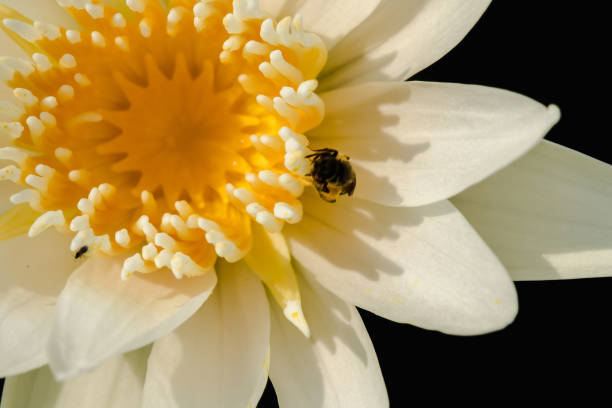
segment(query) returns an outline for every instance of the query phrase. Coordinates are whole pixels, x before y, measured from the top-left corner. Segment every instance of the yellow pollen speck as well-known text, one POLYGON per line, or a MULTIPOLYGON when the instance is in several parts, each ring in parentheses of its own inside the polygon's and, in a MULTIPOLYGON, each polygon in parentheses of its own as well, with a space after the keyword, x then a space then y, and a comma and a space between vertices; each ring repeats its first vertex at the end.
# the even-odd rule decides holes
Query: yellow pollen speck
POLYGON ((365 292, 368 293, 372 292, 372 289, 371 288, 367 288, 366 287, 365 292))
MULTIPOLYGON (((13 19, 22 23, 1 26, 4 31, 31 55, 34 62, 1 66, 5 81, 24 102, 4 113, 13 119, 0 125, 12 139, 14 147, 2 149, 0 157, 16 163, 0 171, 1 178, 13 181, 28 189, 12 197, 15 203, 27 203, 41 219, 31 234, 52 226, 75 234, 71 246, 72 252, 88 245, 88 257, 98 252, 113 254, 125 251, 137 252, 124 262, 123 278, 168 267, 177 278, 200 275, 210 270, 219 256, 232 263, 247 255, 252 243, 252 221, 261 224, 268 232, 278 232, 285 222, 299 222, 302 207, 298 199, 306 179, 294 169, 302 169, 307 140, 303 134, 322 122, 326 107, 316 93, 318 75, 326 62, 327 52, 321 39, 304 31, 300 17, 284 19, 282 24, 267 19, 265 13, 246 0, 219 0, 203 2, 192 0, 170 0, 168 11, 156 0, 142 0, 136 10, 115 9, 102 0, 90 0, 87 8, 64 6, 83 29, 79 31, 57 28, 56 35, 34 35, 36 23, 5 6, 0 6, 0 19, 13 19), (293 183, 265 183, 272 178, 293 183)), ((11 214, 12 219, 31 220, 31 213, 11 214)))
POLYGON ((500 299, 495 299, 494 304, 497 305, 500 303, 500 299))

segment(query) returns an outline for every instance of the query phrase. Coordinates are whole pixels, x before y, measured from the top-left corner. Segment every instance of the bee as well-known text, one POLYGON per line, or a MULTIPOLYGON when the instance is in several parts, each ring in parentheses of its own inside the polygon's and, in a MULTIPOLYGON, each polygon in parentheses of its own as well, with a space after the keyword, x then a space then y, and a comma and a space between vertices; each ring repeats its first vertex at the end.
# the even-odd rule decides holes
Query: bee
POLYGON ((87 245, 82 247, 76 252, 75 257, 75 259, 78 259, 85 254, 88 250, 89 249, 87 245))
POLYGON ((314 150, 314 153, 306 156, 311 162, 311 168, 310 173, 306 175, 312 178, 314 186, 322 199, 333 204, 340 195, 352 195, 355 189, 356 183, 356 176, 354 170, 349 162, 350 158, 341 154, 336 150, 327 148, 314 150))

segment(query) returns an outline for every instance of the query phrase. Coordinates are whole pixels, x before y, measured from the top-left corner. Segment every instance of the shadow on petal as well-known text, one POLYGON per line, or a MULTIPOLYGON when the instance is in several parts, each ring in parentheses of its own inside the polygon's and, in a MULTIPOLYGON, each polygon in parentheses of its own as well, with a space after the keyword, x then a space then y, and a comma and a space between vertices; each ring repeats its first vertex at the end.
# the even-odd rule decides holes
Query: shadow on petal
POLYGON ((375 197, 390 205, 401 205, 404 200, 400 193, 387 176, 376 175, 368 169, 379 163, 395 167, 398 173, 405 170, 405 164, 430 148, 430 141, 419 141, 415 143, 404 143, 398 138, 397 129, 401 126, 398 114, 389 112, 386 106, 402 106, 408 103, 413 93, 407 88, 400 92, 389 92, 388 87, 378 87, 374 84, 366 88, 366 94, 350 98, 351 89, 322 95, 328 109, 325 120, 319 127, 309 132, 308 136, 312 143, 312 148, 331 147, 350 157, 352 164, 357 176, 356 197, 371 199, 375 197))
POLYGON ((387 398, 383 380, 375 353, 367 332, 355 307, 349 305, 314 282, 308 283, 300 275, 300 286, 302 291, 304 309, 312 329, 312 338, 307 339, 285 320, 279 308, 274 303, 272 307, 271 344, 272 348, 270 376, 277 394, 280 406, 288 406, 300 408, 314 408, 328 406, 387 406, 384 402, 387 398))
POLYGON ((612 224, 609 213, 612 194, 611 167, 579 153, 544 140, 537 147, 509 166, 451 199, 504 263, 514 280, 542 280, 610 276, 612 260, 612 224))
MULTIPOLYGON (((389 7, 393 7, 387 2, 381 2, 366 20, 354 29, 331 49, 328 63, 320 78, 322 91, 332 89, 351 79, 364 76, 369 72, 377 72, 377 80, 390 80, 394 79, 382 72, 384 67, 389 66, 396 59, 398 52, 394 51, 377 58, 372 57, 369 53, 387 39, 392 38, 405 27, 411 23, 425 8, 427 0, 412 0, 409 6, 402 6, 398 12, 402 13, 402 18, 389 19, 389 7)), ((412 72, 415 67, 407 66, 404 72, 412 72)))
POLYGON ((321 341, 332 354, 336 353, 337 342, 341 342, 346 347, 366 366, 368 363, 368 357, 366 351, 360 341, 355 329, 351 324, 359 315, 354 313, 354 307, 344 302, 333 294, 316 283, 313 284, 307 283, 303 277, 300 281, 300 287, 303 288, 309 284, 312 296, 306 297, 306 309, 305 313, 313 313, 315 308, 319 316, 328 315, 327 325, 329 330, 321 330, 316 333, 316 341, 321 341), (315 284, 317 288, 312 288, 315 284))
MULTIPOLYGON (((416 226, 422 223, 425 217, 434 217, 448 213, 450 207, 444 203, 431 205, 416 211, 410 208, 396 207, 386 207, 384 215, 375 210, 381 207, 370 202, 353 198, 345 199, 335 204, 322 203, 313 191, 309 190, 303 195, 303 200, 306 216, 298 226, 287 226, 289 242, 295 240, 332 264, 340 268, 358 273, 373 281, 378 281, 380 274, 402 275, 403 271, 401 264, 396 262, 367 243, 363 238, 368 237, 376 240, 399 241, 401 237, 398 228, 403 227, 416 226), (316 242, 345 242, 350 249, 343 254, 336 253, 337 245, 322 246, 316 242)), ((308 268, 308 265, 299 266, 308 268)))

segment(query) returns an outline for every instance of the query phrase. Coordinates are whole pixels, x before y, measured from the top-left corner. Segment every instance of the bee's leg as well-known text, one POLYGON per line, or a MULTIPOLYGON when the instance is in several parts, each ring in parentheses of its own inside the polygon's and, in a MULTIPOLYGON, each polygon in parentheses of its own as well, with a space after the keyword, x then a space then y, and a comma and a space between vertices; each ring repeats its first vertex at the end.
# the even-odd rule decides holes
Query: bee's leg
POLYGON ((332 199, 329 197, 325 196, 323 191, 318 191, 320 198, 329 203, 334 203, 336 202, 336 198, 332 199))
POLYGON ((338 151, 334 149, 326 148, 324 149, 326 154, 330 154, 333 158, 337 157, 338 153, 338 151))
MULTIPOLYGON (((334 149, 328 148, 324 148, 320 149, 316 149, 312 151, 314 151, 316 155, 332 155, 330 156, 335 157, 338 155, 338 151, 334 149)), ((314 156, 314 153, 313 155, 310 156, 314 156)))
POLYGON ((355 190, 356 184, 356 179, 354 179, 351 183, 346 190, 346 193, 350 196, 352 196, 355 190))

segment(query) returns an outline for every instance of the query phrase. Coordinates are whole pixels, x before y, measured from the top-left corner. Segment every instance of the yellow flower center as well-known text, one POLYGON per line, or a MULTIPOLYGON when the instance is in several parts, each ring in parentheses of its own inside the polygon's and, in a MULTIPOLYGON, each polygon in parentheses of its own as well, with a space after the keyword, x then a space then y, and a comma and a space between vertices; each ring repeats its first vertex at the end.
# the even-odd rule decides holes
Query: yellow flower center
POLYGON ((13 88, 19 103, 0 104, 1 130, 11 138, 13 146, 0 148, 0 158, 15 162, 0 171, 0 177, 28 187, 10 198, 16 206, 0 219, 4 229, 30 221, 29 233, 32 237, 51 227, 76 233, 70 249, 81 254, 136 252, 124 262, 123 276, 169 267, 176 277, 201 275, 213 267, 218 255, 233 263, 246 256, 252 245, 251 221, 261 224, 268 232, 279 232, 285 222, 296 223, 302 218, 300 197, 310 168, 308 142, 303 133, 318 125, 324 117, 324 104, 316 94, 316 77, 326 62, 326 50, 320 38, 303 31, 300 16, 275 22, 258 8, 257 1, 235 0, 171 0, 167 11, 157 0, 126 0, 127 6, 114 8, 100 0, 62 0, 64 6, 84 29, 77 31, 33 21, 1 5, 2 28, 33 57, 31 62, 9 57, 0 59, 0 78, 13 88))

